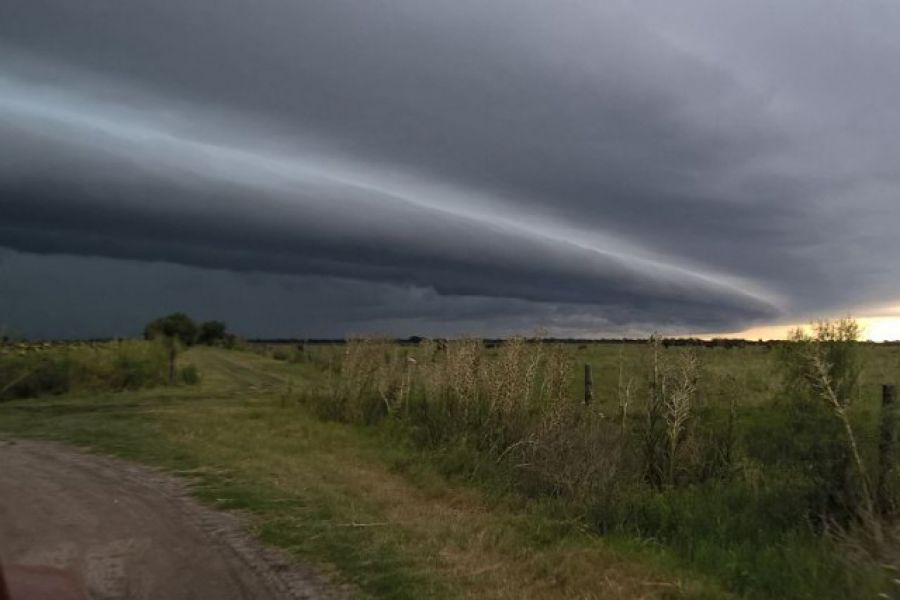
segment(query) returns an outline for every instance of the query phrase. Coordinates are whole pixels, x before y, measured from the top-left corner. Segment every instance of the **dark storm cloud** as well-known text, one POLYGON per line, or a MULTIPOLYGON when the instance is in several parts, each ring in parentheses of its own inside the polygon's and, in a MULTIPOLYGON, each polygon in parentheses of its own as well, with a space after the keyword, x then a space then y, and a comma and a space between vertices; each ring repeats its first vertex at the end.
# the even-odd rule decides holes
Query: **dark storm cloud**
POLYGON ((340 309, 330 328, 343 319, 395 328, 454 322, 488 329, 542 323, 589 332, 635 326, 722 328, 895 299, 900 291, 894 263, 875 265, 871 256, 889 242, 897 218, 895 161, 899 154, 896 67, 900 53, 885 23, 900 23, 900 12, 885 3, 792 2, 772 4, 629 2, 325 2, 170 0, 140 2, 7 0, 0 9, 0 245, 35 254, 70 254, 268 274, 261 283, 238 278, 228 285, 263 289, 279 277, 314 278, 333 306, 343 306, 332 294, 372 295, 372 311, 340 309), (415 302, 398 302, 397 313, 380 314, 384 288, 415 302))
MULTIPOLYGON (((276 337, 329 337, 369 333, 408 336, 412 330, 420 335, 509 335, 535 332, 537 323, 551 325, 545 330, 553 336, 583 335, 587 331, 636 336, 659 324, 658 317, 651 322, 635 322, 633 313, 613 305, 602 311, 592 306, 540 303, 514 299, 439 295, 433 289, 318 276, 263 275, 180 266, 167 263, 72 256, 47 256, 0 250, 0 335, 24 335, 49 338, 93 336, 111 337, 136 335, 142 324, 164 312, 186 311, 203 319, 226 319, 231 329, 245 336, 276 337)), ((674 315, 671 327, 684 326, 684 315, 674 315)))
POLYGON ((13 178, 0 185, 0 194, 6 199, 0 210, 0 233, 10 246, 35 253, 51 252, 165 261, 223 269, 321 275, 433 287, 440 294, 517 298, 534 301, 630 305, 635 313, 668 303, 670 313, 701 307, 708 310, 723 305, 750 313, 770 310, 763 301, 695 274, 553 240, 507 231, 472 219, 414 206, 372 190, 359 190, 332 183, 303 191, 291 190, 290 203, 278 196, 266 196, 257 189, 199 181, 164 182, 138 177, 122 182, 125 164, 111 166, 118 179, 100 182, 58 178, 53 174, 13 178), (248 214, 246 200, 253 196, 253 211, 248 214), (122 198, 132 206, 123 211, 122 198))

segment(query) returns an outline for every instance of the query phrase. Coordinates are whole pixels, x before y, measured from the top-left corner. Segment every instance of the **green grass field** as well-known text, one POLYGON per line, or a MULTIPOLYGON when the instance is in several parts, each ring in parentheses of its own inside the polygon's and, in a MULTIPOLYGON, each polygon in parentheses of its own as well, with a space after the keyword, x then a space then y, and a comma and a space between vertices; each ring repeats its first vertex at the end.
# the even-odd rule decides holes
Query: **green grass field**
POLYGON ((680 573, 665 552, 628 542, 608 543, 583 531, 579 523, 558 518, 544 506, 531 506, 475 487, 449 482, 403 442, 382 431, 317 420, 296 400, 300 387, 321 385, 325 374, 316 367, 280 362, 247 353, 196 347, 183 358, 199 367, 201 384, 112 394, 19 400, 0 404, 0 428, 4 435, 59 440, 167 469, 194 481, 198 498, 217 507, 249 511, 258 536, 321 568, 337 580, 353 584, 363 596, 383 598, 466 597, 520 598, 525 597, 718 597, 721 590, 703 578, 680 573))
MULTIPOLYGON (((781 392, 773 350, 754 348, 701 350, 700 407, 724 407, 737 397, 736 437, 741 475, 706 480, 626 497, 613 508, 629 507, 620 524, 610 519, 609 502, 574 501, 563 494, 529 492, 514 485, 499 461, 473 460, 468 446, 422 444, 408 422, 387 418, 367 425, 323 418, 312 398, 335 384, 334 362, 343 350, 322 347, 298 353, 276 348, 266 353, 194 347, 180 359, 197 367, 201 383, 112 393, 76 393, 0 403, 0 430, 6 436, 54 439, 163 468, 193 480, 198 498, 212 506, 249 512, 257 535, 357 589, 361 596, 384 598, 464 597, 493 598, 744 598, 817 598, 872 597, 884 582, 877 567, 847 567, 840 548, 815 525, 797 520, 796 500, 809 490, 794 487, 796 464, 783 464, 777 454, 806 443, 779 406, 781 392)), ((581 402, 580 364, 594 365, 595 402, 591 409, 602 419, 615 419, 620 366, 638 378, 644 347, 589 346, 564 348, 571 366, 565 394, 581 402)), ((900 380, 900 347, 861 347, 865 367, 853 413, 869 454, 873 452, 881 384, 900 380)), ((639 404, 631 418, 640 421, 639 404)))

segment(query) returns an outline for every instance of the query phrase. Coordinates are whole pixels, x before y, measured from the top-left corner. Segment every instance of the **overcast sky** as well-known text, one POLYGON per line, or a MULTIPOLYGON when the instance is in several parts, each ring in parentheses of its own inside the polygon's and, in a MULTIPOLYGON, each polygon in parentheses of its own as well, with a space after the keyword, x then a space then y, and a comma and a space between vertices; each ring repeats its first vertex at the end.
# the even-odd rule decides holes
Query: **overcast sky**
POLYGON ((226 321, 248 336, 338 336, 353 333, 498 335, 544 328, 560 336, 729 331, 835 313, 857 312, 900 302, 900 4, 892 0, 679 0, 479 0, 3 0, 0 4, 0 329, 8 333, 46 337, 133 335, 150 318, 175 309, 226 321))

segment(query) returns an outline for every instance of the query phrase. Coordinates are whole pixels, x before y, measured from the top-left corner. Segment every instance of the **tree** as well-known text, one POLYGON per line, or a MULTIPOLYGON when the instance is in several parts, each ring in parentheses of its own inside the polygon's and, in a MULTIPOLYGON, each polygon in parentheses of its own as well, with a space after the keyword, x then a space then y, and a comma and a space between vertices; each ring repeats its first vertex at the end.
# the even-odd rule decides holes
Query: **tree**
POLYGON ((185 314, 178 312, 159 318, 147 324, 144 329, 144 337, 149 340, 154 339, 161 339, 168 351, 169 357, 169 385, 174 385, 176 377, 176 357, 179 345, 189 346, 195 343, 198 333, 198 327, 191 318, 185 314))
POLYGON ((197 343, 207 345, 211 345, 225 341, 227 336, 227 328, 226 323, 222 321, 213 320, 201 323, 199 327, 199 332, 197 336, 197 343))
POLYGON ((144 338, 149 339, 166 338, 172 340, 176 340, 186 346, 192 345, 197 341, 198 333, 198 327, 190 317, 184 313, 178 312, 157 319, 147 324, 144 329, 144 338))

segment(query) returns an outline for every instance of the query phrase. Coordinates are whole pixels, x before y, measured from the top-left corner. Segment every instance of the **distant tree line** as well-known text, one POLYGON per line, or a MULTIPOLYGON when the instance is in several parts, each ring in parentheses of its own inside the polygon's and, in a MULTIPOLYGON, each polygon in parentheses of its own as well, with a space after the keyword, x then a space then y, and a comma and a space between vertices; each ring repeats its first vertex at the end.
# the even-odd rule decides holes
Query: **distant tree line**
MULTIPOLYGON (((718 338, 710 339, 688 338, 662 338, 660 343, 665 347, 741 348, 750 346, 775 347, 788 343, 784 340, 751 340, 736 338, 718 338)), ((646 346, 648 338, 566 338, 545 337, 541 338, 523 338, 524 343, 569 344, 585 347, 592 345, 618 345, 625 344, 646 346)), ((248 342, 254 344, 296 344, 319 345, 342 345, 349 341, 345 338, 250 338, 248 342)), ((417 346, 423 342, 430 341, 445 344, 452 339, 446 338, 428 338, 420 336, 392 339, 394 343, 405 346, 417 346)), ((488 347, 498 347, 510 341, 506 338, 482 338, 479 340, 488 347)), ((900 345, 900 342, 882 342, 886 345, 900 345)))

